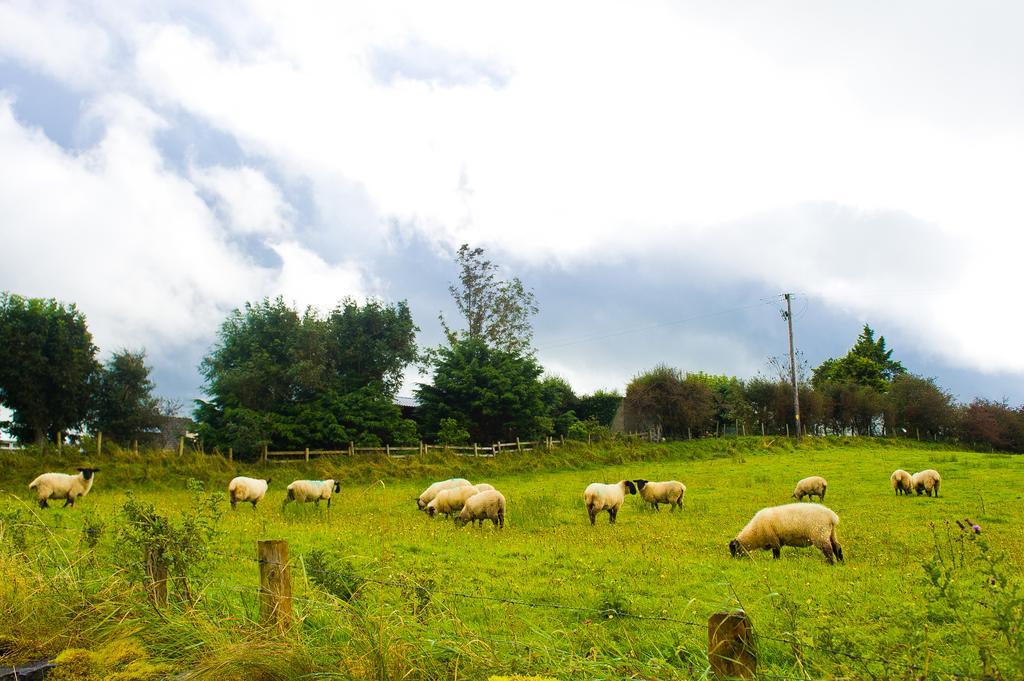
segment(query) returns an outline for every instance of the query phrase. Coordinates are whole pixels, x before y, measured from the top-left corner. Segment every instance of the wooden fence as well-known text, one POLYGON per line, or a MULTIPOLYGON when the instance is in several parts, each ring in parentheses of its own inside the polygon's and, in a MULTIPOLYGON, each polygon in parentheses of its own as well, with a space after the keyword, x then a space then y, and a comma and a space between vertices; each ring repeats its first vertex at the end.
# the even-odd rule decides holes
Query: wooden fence
POLYGON ((501 453, 510 451, 525 452, 537 449, 550 449, 556 446, 564 445, 564 438, 555 438, 549 437, 542 440, 528 441, 500 442, 487 445, 433 445, 421 442, 417 445, 409 446, 358 447, 351 441, 345 449, 329 449, 307 448, 300 450, 282 450, 272 451, 264 447, 261 456, 261 462, 281 462, 308 461, 312 458, 368 455, 401 458, 432 452, 447 452, 458 456, 481 457, 494 457, 501 453))

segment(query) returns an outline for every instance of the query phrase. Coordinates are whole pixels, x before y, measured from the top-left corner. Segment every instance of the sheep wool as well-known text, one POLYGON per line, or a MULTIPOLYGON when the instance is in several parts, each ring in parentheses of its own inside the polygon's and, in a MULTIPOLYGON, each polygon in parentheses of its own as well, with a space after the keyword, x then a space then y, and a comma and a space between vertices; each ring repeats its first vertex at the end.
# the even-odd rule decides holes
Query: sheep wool
POLYGON ((473 485, 479 492, 492 490, 496 489, 493 486, 487 483, 478 483, 473 485))
POLYGON ((913 488, 913 479, 910 473, 902 469, 898 469, 891 474, 890 479, 891 485, 896 495, 910 495, 913 488))
POLYGON ((254 509, 259 501, 262 500, 266 493, 271 479, 264 480, 240 476, 232 479, 228 486, 229 498, 232 509, 235 509, 237 502, 250 502, 254 509))
POLYGON ((483 520, 490 519, 499 529, 503 529, 506 510, 506 499, 498 490, 487 490, 476 494, 468 498, 456 519, 456 523, 459 527, 477 520, 480 527, 483 525, 483 520))
POLYGON ((615 523, 617 514, 622 504, 626 494, 636 494, 636 485, 630 480, 623 480, 615 484, 593 483, 584 490, 584 498, 591 524, 595 525, 597 513, 605 509, 609 514, 610 523, 615 523))
POLYGON ((792 496, 796 501, 801 501, 805 495, 812 501, 814 496, 819 496, 819 501, 823 502, 827 489, 827 482, 822 476, 813 476, 802 479, 798 482, 792 496))
POLYGON ((426 511, 430 517, 434 517, 439 513, 443 514, 448 517, 461 511, 468 499, 482 491, 489 491, 494 489, 489 486, 491 490, 482 490, 477 486, 462 486, 441 491, 427 506, 426 511))
POLYGON ((925 494, 930 497, 934 494, 935 498, 939 496, 939 489, 941 481, 941 477, 937 471, 933 469, 928 469, 915 473, 912 477, 912 484, 918 496, 925 494))
POLYGON ((683 483, 676 481, 653 482, 642 479, 632 481, 636 484, 637 492, 644 501, 654 506, 655 510, 660 510, 659 504, 669 504, 672 512, 677 507, 682 508, 682 502, 687 489, 683 483))
POLYGON ((334 493, 340 493, 340 482, 332 479, 325 480, 300 480, 294 481, 288 485, 286 497, 282 504, 282 510, 290 501, 296 501, 301 503, 312 502, 318 505, 321 500, 327 500, 327 507, 331 508, 331 498, 334 493))
POLYGON ((774 558, 779 559, 782 546, 806 547, 813 545, 822 551, 828 564, 833 564, 836 557, 843 562, 842 548, 836 539, 835 528, 840 519, 832 510, 820 505, 791 503, 759 510, 729 545, 731 555, 746 554, 755 549, 772 550, 774 558))
POLYGON ((459 487, 470 486, 471 484, 468 480, 461 478, 453 478, 447 480, 433 483, 416 498, 419 510, 425 511, 428 504, 443 490, 459 487))
POLYGON ((90 491, 94 481, 94 473, 99 472, 100 468, 78 468, 79 473, 75 475, 60 473, 46 473, 39 476, 29 484, 29 489, 35 490, 37 495, 37 502, 40 508, 48 508, 48 499, 65 499, 64 507, 74 506, 76 499, 85 496, 90 491))

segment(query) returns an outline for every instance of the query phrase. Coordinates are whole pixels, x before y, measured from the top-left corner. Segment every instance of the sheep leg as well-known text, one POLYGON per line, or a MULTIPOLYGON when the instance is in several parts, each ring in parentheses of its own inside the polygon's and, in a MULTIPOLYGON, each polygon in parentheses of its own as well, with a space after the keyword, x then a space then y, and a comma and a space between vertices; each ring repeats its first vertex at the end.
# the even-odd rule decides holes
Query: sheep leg
POLYGON ((819 496, 819 501, 823 503, 827 490, 828 489, 823 489, 820 495, 819 496))
POLYGON ((327 501, 327 508, 330 509, 331 505, 331 498, 328 498, 327 501))
POLYGON ((498 521, 497 517, 492 517, 491 520, 493 525, 496 527, 498 526, 498 521))
POLYGON ((252 507, 253 511, 254 510, 255 512, 256 506, 258 502, 254 500, 255 501, 251 501, 252 507))
POLYGON ((773 560, 774 559, 779 559, 781 554, 781 547, 772 547, 773 560))
POLYGON ((819 545, 820 550, 822 551, 825 557, 827 563, 831 565, 834 564, 834 552, 830 541, 826 542, 826 543, 819 545))
POLYGON ((831 546, 834 553, 840 562, 844 562, 844 558, 841 545, 839 544, 833 536, 830 540, 831 546))
POLYGON ((46 498, 40 498, 38 502, 39 506, 41 509, 45 509, 49 507, 46 498))
POLYGON ((498 514, 499 526, 500 529, 503 529, 504 525, 504 512, 499 512, 498 514))
POLYGON ((597 512, 596 508, 592 506, 588 506, 588 512, 591 524, 595 526, 596 520, 597 512))
POLYGON ((236 500, 232 497, 230 501, 230 505, 232 509, 232 510, 236 510, 236 500))
POLYGON ((68 496, 70 497, 67 497, 64 504, 61 508, 65 508, 69 506, 73 506, 74 502, 74 498, 72 496, 68 496))
POLYGON ((936 499, 939 495, 939 487, 940 483, 936 482, 934 486, 934 491, 936 499))
POLYGON ((613 524, 616 522, 617 510, 618 509, 612 508, 608 509, 610 519, 610 523, 613 524))

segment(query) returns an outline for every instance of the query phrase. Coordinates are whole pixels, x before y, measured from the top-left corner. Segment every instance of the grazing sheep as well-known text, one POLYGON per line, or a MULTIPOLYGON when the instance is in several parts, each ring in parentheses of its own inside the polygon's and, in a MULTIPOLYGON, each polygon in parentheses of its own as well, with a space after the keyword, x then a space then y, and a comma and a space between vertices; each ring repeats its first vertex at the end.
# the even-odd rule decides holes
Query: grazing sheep
POLYGON ((271 479, 257 479, 241 476, 232 479, 229 485, 228 489, 231 507, 235 510, 237 502, 250 502, 254 509, 259 501, 265 496, 271 479))
POLYGON ((755 549, 772 549, 774 559, 779 559, 782 546, 804 547, 813 545, 822 551, 828 564, 833 564, 835 556, 843 562, 842 549, 835 536, 835 527, 839 522, 838 516, 825 506, 796 503, 783 505, 759 510, 729 545, 730 551, 734 557, 738 554, 746 554, 755 549))
POLYGON ((792 496, 796 501, 802 501, 803 496, 808 496, 809 500, 813 501, 813 496, 818 495, 819 501, 823 502, 827 489, 827 482, 822 476, 812 476, 803 479, 798 482, 792 496))
POLYGON ((476 494, 468 498, 455 521, 458 527, 477 520, 480 527, 485 519, 490 519, 498 528, 503 529, 506 510, 506 498, 496 490, 487 490, 476 494))
POLYGON ((73 507, 76 499, 86 495, 90 491, 94 481, 94 473, 99 472, 100 468, 78 468, 79 474, 71 475, 60 473, 46 473, 39 476, 29 484, 29 489, 36 489, 38 505, 42 508, 48 508, 48 499, 65 499, 64 507, 71 506, 73 507))
POLYGON ((625 494, 636 494, 636 487, 631 480, 623 480, 614 484, 592 483, 585 489, 584 498, 591 524, 595 525, 597 513, 606 509, 609 513, 610 523, 615 523, 617 513, 623 502, 625 494))
MULTIPOLYGON (((466 501, 471 497, 482 491, 490 491, 488 490, 482 490, 477 486, 465 486, 442 490, 427 506, 426 511, 431 518, 435 517, 439 512, 448 517, 459 512, 463 507, 466 501)), ((488 485, 492 491, 494 489, 488 485)))
POLYGON ((933 469, 928 469, 915 473, 912 477, 913 486, 918 496, 924 493, 931 498, 933 491, 935 497, 939 497, 939 489, 941 478, 938 472, 933 469))
POLYGON ((438 493, 447 489, 472 485, 468 480, 461 478, 453 478, 447 480, 433 483, 416 498, 419 510, 425 511, 428 504, 436 497, 438 493))
POLYGON ((288 484, 286 497, 282 504, 282 510, 290 501, 297 501, 301 503, 312 502, 318 505, 321 500, 326 499, 328 510, 331 506, 331 501, 333 493, 340 493, 340 482, 332 479, 325 480, 298 480, 288 484))
POLYGON ((491 485, 487 483, 478 483, 473 485, 479 492, 493 490, 496 489, 491 485))
POLYGON ((632 481, 636 484, 637 492, 641 498, 654 506, 655 510, 660 510, 659 504, 670 504, 670 508, 673 513, 676 507, 682 508, 682 503, 687 487, 679 481, 652 482, 642 479, 632 481))
POLYGON ((890 477, 891 485, 897 496, 902 495, 910 495, 913 488, 913 478, 908 472, 902 469, 898 469, 892 473, 890 477))

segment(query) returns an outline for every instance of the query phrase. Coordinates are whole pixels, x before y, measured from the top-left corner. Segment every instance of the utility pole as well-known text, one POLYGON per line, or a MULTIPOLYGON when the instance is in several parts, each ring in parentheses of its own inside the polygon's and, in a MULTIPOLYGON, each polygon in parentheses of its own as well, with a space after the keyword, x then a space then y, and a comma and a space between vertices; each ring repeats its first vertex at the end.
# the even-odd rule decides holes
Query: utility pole
POLYGON ((793 337, 792 315, 791 306, 791 293, 784 294, 786 302, 787 308, 783 315, 788 324, 789 348, 791 367, 791 381, 793 392, 794 407, 795 413, 796 435, 798 441, 801 437, 801 427, 799 397, 796 374, 795 363, 795 355, 793 337))

